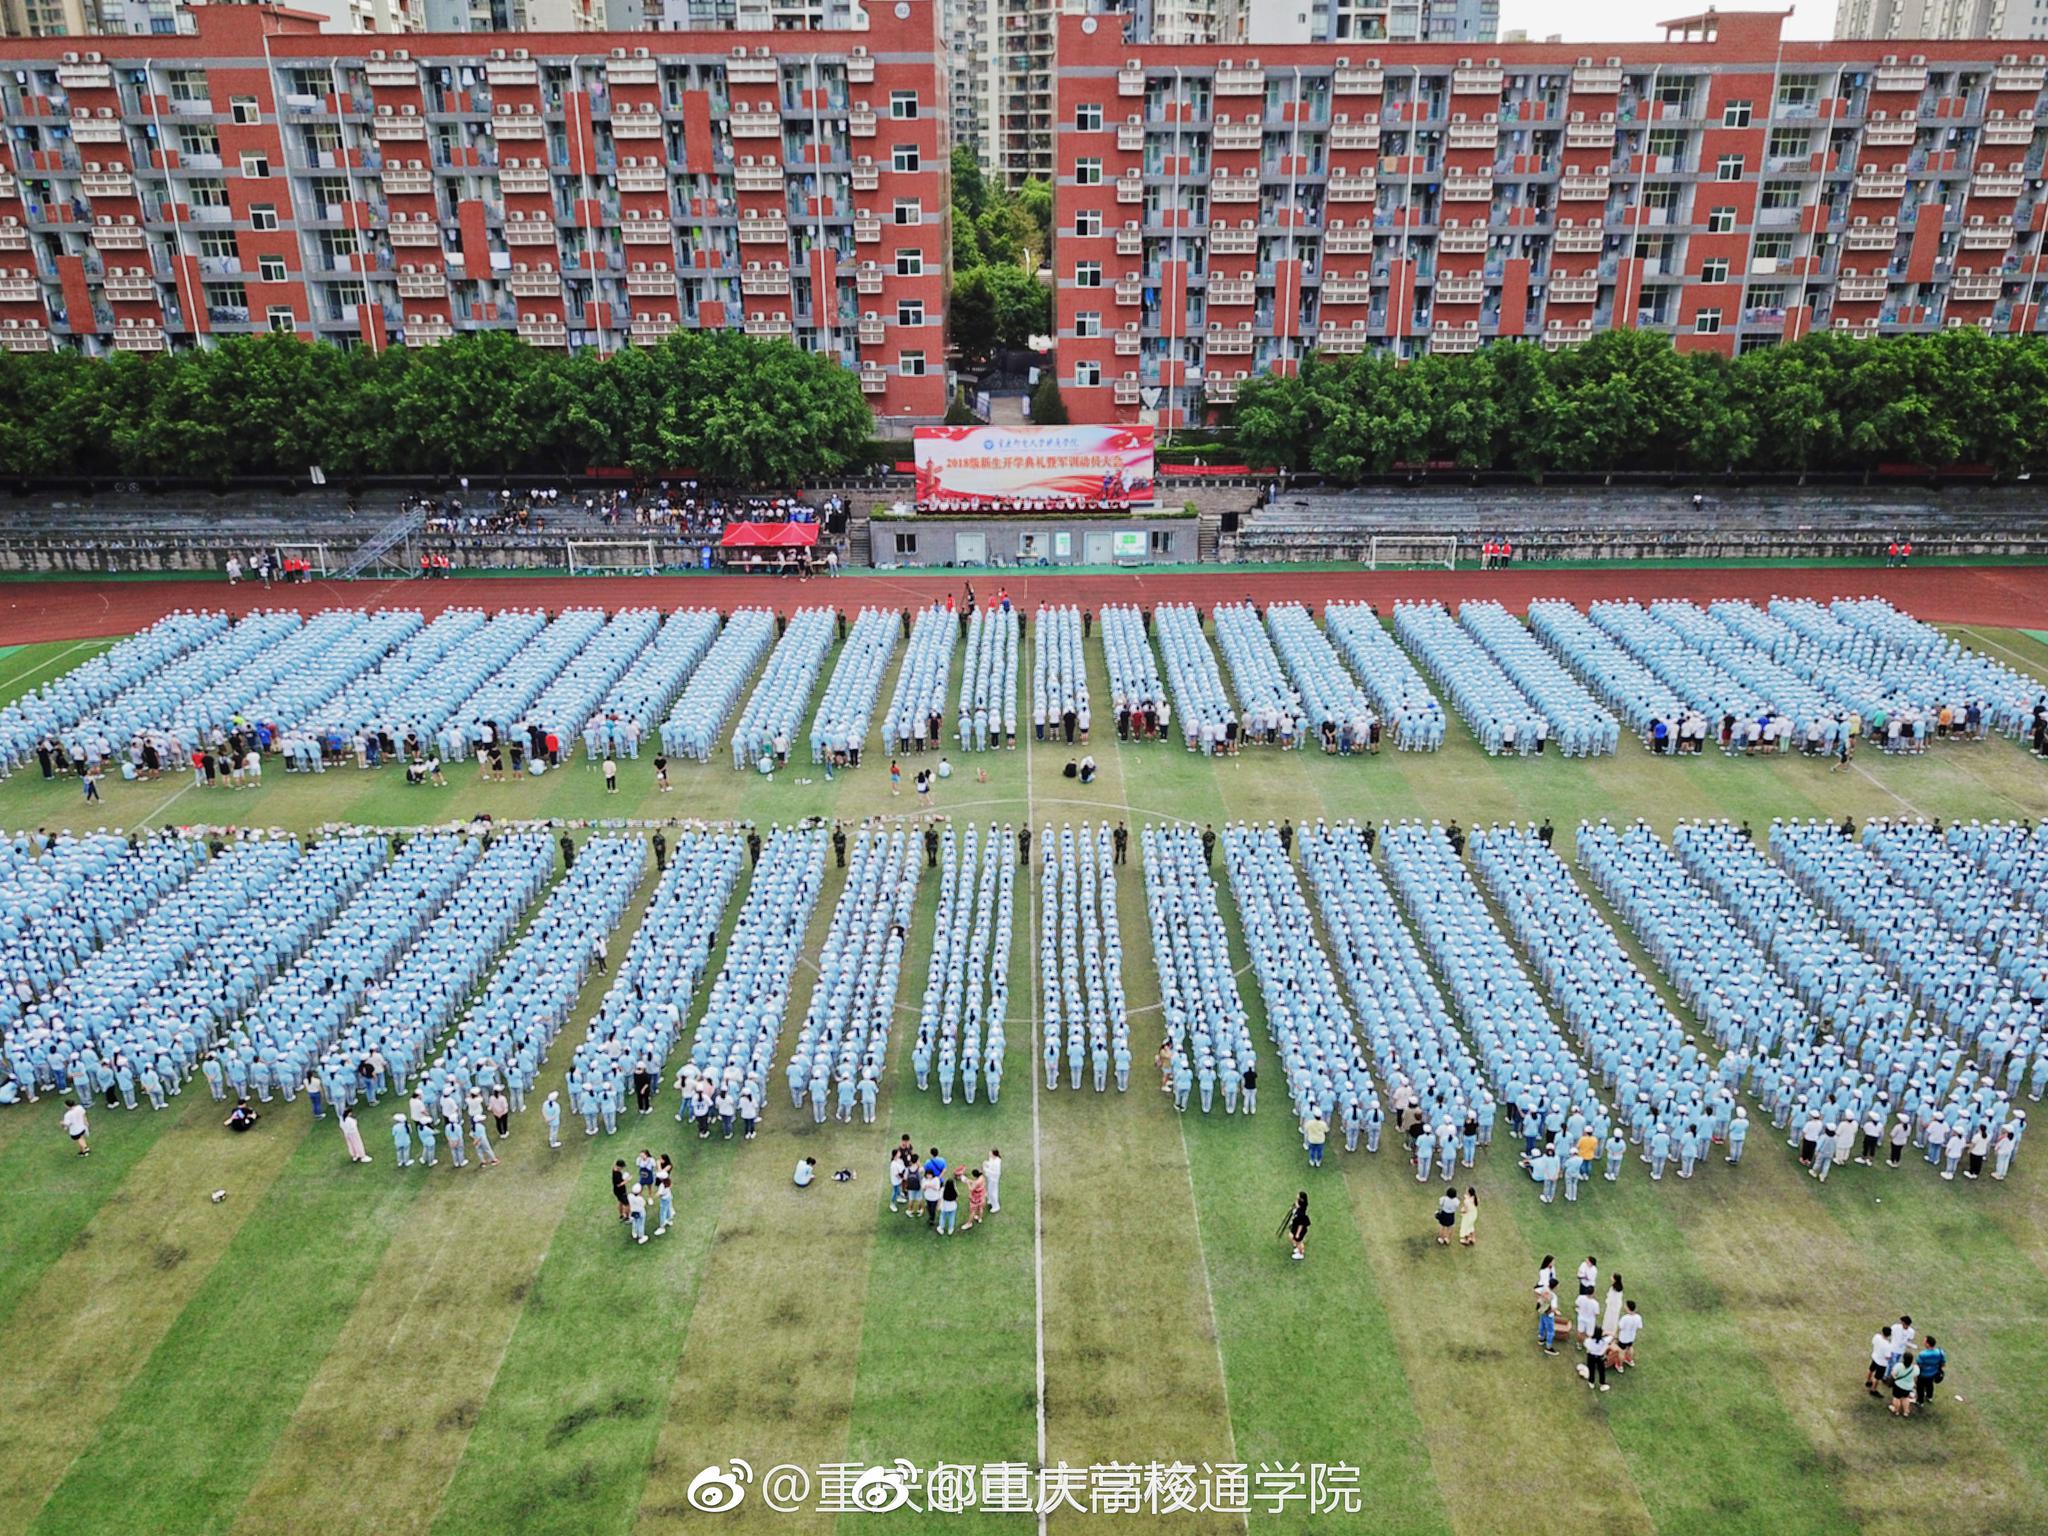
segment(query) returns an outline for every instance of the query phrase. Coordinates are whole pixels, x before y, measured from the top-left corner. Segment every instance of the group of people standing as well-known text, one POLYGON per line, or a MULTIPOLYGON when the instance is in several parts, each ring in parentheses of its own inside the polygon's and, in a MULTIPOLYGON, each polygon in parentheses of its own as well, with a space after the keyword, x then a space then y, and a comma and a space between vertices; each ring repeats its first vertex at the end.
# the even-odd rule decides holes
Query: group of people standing
POLYGON ((1003 1161, 999 1149, 992 1148, 981 1166, 969 1168, 963 1163, 951 1163, 935 1145, 921 1160, 907 1132, 892 1151, 889 1159, 890 1212, 901 1212, 913 1220, 922 1218, 936 1235, 945 1236, 971 1229, 1000 1211, 1000 1181, 1003 1161), (962 1226, 959 1213, 963 1201, 968 1209, 962 1226))
POLYGON ((1931 1333, 1921 1345, 1910 1315, 1902 1315, 1897 1323, 1884 1325, 1872 1336, 1865 1388, 1872 1397, 1888 1400, 1888 1413, 1900 1418, 1910 1418, 1915 1407, 1924 1407, 1932 1403, 1935 1388, 1945 1379, 1947 1356, 1931 1333))
POLYGON ((1558 1338, 1575 1336, 1586 1357, 1577 1372, 1591 1390, 1609 1391, 1609 1376, 1634 1368, 1636 1347, 1644 1322, 1635 1302, 1627 1296, 1624 1278, 1614 1271, 1603 1302, 1597 1293, 1600 1273, 1596 1257, 1589 1254, 1575 1272, 1575 1296, 1569 1321, 1563 1315, 1555 1256, 1545 1254, 1535 1280, 1537 1343, 1545 1355, 1556 1356, 1558 1338))

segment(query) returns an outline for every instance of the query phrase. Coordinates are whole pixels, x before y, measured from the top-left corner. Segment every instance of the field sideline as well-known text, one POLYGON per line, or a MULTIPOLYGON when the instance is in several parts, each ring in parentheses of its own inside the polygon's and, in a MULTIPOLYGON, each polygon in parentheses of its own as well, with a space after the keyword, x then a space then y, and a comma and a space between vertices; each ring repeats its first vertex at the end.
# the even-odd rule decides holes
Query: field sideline
MULTIPOLYGON (((685 1141, 666 1088, 651 1119, 550 1155, 535 1112, 517 1118, 497 1172, 396 1171, 375 1114, 363 1123, 375 1164, 351 1167, 331 1126, 281 1105, 255 1136, 229 1139, 198 1083, 163 1114, 97 1112, 91 1159, 72 1157, 51 1102, 0 1111, 0 1536, 126 1531, 466 1536, 479 1528, 598 1536, 707 1530, 1028 1531, 1029 1516, 694 1513, 684 1490, 707 1463, 1032 1462, 1050 1460, 1355 1464, 1366 1491, 1358 1516, 1051 1514, 1059 1531, 1971 1533, 2048 1532, 2048 1408, 2041 1329, 2048 1316, 2048 1180, 2037 1148, 2002 1186, 1848 1167, 1818 1186, 1764 1123, 1741 1166, 1651 1188, 1638 1164, 1576 1205, 1542 1206, 1502 1145, 1479 1162, 1480 1246, 1437 1248, 1432 1196, 1385 1146, 1308 1173, 1276 1079, 1257 1120, 1175 1113, 1145 1079, 1157 996, 1135 832, 1151 819, 1554 819, 1564 853, 1580 818, 1727 816, 2048 816, 2048 770, 2005 739, 1830 773, 1803 759, 1654 761, 1629 739, 1611 760, 1488 759, 1454 716, 1444 752, 1352 761, 1258 751, 1218 764, 1097 731, 1098 784, 1061 779, 1064 746, 958 755, 937 809, 963 821, 1127 819, 1135 836, 1118 888, 1136 1067, 1129 1096, 1035 1090, 1036 894, 1018 885, 1007 1090, 997 1108, 919 1095, 900 1044, 875 1126, 815 1126, 791 1114, 778 1080, 756 1144, 685 1141), (1532 1345, 1528 1287, 1543 1253, 1623 1271, 1647 1318, 1639 1368, 1599 1397, 1532 1345), (901 1132, 971 1160, 1004 1149, 1003 1215, 945 1242, 886 1212, 886 1152, 901 1132), (1902 1310, 1949 1348, 1952 1373, 1932 1414, 1899 1424, 1860 1390, 1864 1341, 1902 1310), (606 1170, 644 1145, 676 1156, 678 1229, 641 1249, 620 1241, 606 1170), (1297 1187, 1316 1199, 1310 1262, 1291 1266, 1273 1230, 1297 1187), (797 1157, 859 1170, 854 1185, 790 1189, 797 1157)), ((541 780, 408 788, 397 773, 269 774, 247 794, 112 781, 89 819, 74 784, 21 775, 0 785, 0 826, 413 824, 487 811, 502 817, 854 818, 905 811, 876 753, 830 785, 805 765, 773 779, 683 763, 663 798, 643 756, 613 798, 580 759, 541 780)), ((84 636, 0 651, 0 703, 93 653, 84 636)), ((914 1011, 923 989, 938 882, 922 881, 897 1006, 914 1011)), ((2046 677, 2048 643, 2012 628, 1965 636, 2046 677)), ((556 1078, 607 980, 594 977, 549 1061, 556 1078)), ((861 602, 870 582, 776 592, 778 600, 861 602)), ((841 885, 830 870, 805 953, 815 956, 841 885)), ((1110 695, 1098 637, 1085 648, 1097 706, 1110 695)), ((1219 896, 1239 967, 1246 961, 1219 859, 1219 896)), ((1267 1046, 1257 985, 1242 975, 1254 1036, 1267 1046)))

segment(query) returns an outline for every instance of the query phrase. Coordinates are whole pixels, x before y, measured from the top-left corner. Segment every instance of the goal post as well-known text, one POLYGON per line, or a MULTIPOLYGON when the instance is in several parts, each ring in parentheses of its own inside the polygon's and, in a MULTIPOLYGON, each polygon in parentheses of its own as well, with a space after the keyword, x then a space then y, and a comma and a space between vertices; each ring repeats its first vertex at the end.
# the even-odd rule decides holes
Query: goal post
POLYGON ((327 543, 283 543, 273 546, 280 560, 297 559, 305 562, 309 578, 326 579, 330 574, 329 549, 327 543))
POLYGON ((658 573, 657 542, 652 538, 636 540, 565 540, 566 568, 571 575, 598 574, 636 574, 653 575, 658 573))
POLYGON ((1457 535, 1410 535, 1373 535, 1370 539, 1366 562, 1369 569, 1455 569, 1458 543, 1457 535))

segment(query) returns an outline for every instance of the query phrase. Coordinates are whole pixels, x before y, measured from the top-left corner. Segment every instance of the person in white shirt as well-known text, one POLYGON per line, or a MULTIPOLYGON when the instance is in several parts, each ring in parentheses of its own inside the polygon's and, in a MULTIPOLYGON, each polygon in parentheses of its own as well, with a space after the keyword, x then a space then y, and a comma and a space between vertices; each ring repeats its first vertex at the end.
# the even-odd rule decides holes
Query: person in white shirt
POLYGON ((1643 1320, 1638 1312, 1634 1300, 1626 1302, 1614 1336, 1614 1350, 1610 1352, 1610 1365, 1618 1369, 1632 1368, 1634 1364, 1634 1344, 1642 1329, 1643 1320))
POLYGON ((1582 1345, 1589 1343, 1597 1326, 1599 1313, 1599 1303, 1591 1293, 1582 1293, 1576 1298, 1574 1324, 1582 1345))
POLYGON ((999 1186, 1002 1167, 1002 1160, 998 1149, 992 1148, 983 1165, 985 1178, 989 1214, 993 1215, 1000 1211, 999 1186))
POLYGON ((1896 1352, 1892 1326, 1886 1325, 1872 1336, 1870 1343, 1870 1363, 1866 1378, 1866 1390, 1873 1396, 1884 1396, 1883 1387, 1891 1361, 1896 1352))
POLYGON ((69 1100, 62 1117, 63 1129, 76 1146, 79 1156, 89 1155, 88 1128, 87 1114, 82 1102, 77 1100, 69 1100))
POLYGON ((794 1185, 799 1189, 809 1187, 815 1180, 816 1159, 812 1157, 798 1160, 793 1176, 794 1185))

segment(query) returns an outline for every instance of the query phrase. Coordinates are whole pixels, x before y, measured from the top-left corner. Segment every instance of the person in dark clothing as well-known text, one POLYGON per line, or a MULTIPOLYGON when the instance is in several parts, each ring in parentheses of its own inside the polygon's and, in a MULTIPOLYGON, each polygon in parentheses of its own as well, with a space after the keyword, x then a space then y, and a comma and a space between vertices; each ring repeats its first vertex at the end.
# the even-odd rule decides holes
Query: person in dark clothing
POLYGON ((1032 837, 1031 828, 1027 825, 1020 829, 1019 836, 1019 867, 1029 867, 1031 859, 1030 853, 1032 837))
POLYGON ((936 868, 938 862, 939 834, 935 825, 928 824, 924 831, 924 844, 927 864, 926 868, 936 868))
POLYGON ((1213 858, 1216 841, 1216 834, 1212 825, 1206 826, 1201 836, 1201 840, 1206 863, 1213 867, 1213 858))
POLYGON ((835 824, 832 839, 837 868, 846 868, 847 835, 842 824, 835 824))
POLYGON ((1124 823, 1119 821, 1113 833, 1114 863, 1121 866, 1127 862, 1128 831, 1124 823))
POLYGON ((1290 853, 1294 835, 1294 830, 1291 824, 1291 820, 1284 819, 1277 834, 1284 854, 1290 853))
POLYGON ((758 830, 750 828, 747 837, 747 844, 751 866, 758 866, 762 845, 762 840, 758 830))
POLYGON ((668 845, 663 832, 656 831, 652 838, 652 847, 657 867, 658 874, 666 872, 668 845))
POLYGON ((1365 848, 1369 855, 1373 852, 1376 841, 1376 829, 1368 823, 1362 830, 1362 836, 1365 848))
POLYGON ((1454 855, 1461 857, 1465 844, 1465 835, 1457 821, 1453 820, 1446 830, 1446 836, 1453 850, 1454 855))
POLYGON ((1553 845, 1554 833, 1554 828, 1550 819, 1546 817, 1538 829, 1538 837, 1541 844, 1547 848, 1553 845))
POLYGON ((573 838, 565 832, 559 839, 563 859, 565 872, 573 868, 576 855, 576 848, 573 838))

